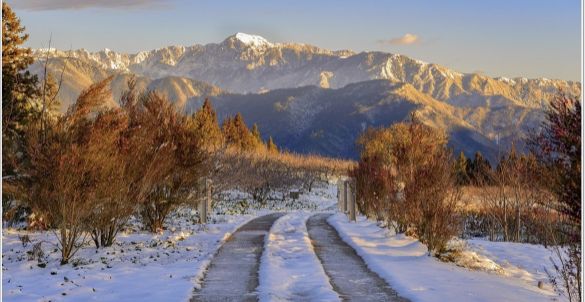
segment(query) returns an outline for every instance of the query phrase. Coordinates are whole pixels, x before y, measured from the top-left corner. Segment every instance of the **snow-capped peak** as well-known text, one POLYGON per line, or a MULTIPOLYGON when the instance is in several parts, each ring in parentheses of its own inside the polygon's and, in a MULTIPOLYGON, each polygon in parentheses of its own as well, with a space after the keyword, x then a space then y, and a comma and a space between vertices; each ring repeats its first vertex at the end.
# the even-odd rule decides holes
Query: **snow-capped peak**
POLYGON ((253 35, 237 32, 233 37, 238 40, 244 44, 252 46, 271 46, 273 45, 269 41, 262 37, 257 35, 253 35))

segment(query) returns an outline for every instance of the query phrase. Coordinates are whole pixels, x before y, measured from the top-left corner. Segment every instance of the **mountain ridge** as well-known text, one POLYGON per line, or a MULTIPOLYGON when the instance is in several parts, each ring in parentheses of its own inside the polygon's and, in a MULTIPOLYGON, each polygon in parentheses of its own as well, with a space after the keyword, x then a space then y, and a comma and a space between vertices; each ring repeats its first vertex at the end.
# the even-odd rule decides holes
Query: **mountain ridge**
MULTIPOLYGON (((493 78, 478 74, 459 73, 437 64, 428 63, 397 54, 374 52, 333 51, 306 44, 290 43, 273 43, 261 37, 237 33, 218 43, 188 46, 173 46, 131 55, 105 50, 93 53, 83 50, 67 52, 52 50, 48 53, 50 58, 49 72, 56 76, 65 65, 64 82, 60 97, 66 108, 84 88, 108 76, 113 75, 112 87, 114 99, 121 94, 129 77, 135 75, 139 89, 159 91, 187 113, 193 112, 206 96, 216 100, 219 115, 232 114, 237 107, 249 123, 257 122, 283 146, 293 151, 322 153, 327 155, 356 157, 353 140, 366 126, 385 126, 407 118, 410 111, 416 110, 425 124, 450 131, 455 150, 462 150, 469 154, 473 148, 485 151, 492 160, 496 158, 496 151, 524 138, 529 130, 538 126, 542 119, 542 110, 561 88, 568 93, 580 93, 581 83, 558 80, 515 78, 493 78), (331 121, 337 117, 329 112, 335 112, 351 121, 347 126, 331 121), (273 116, 278 116, 283 120, 265 119, 251 109, 273 116), (338 129, 322 126, 321 120, 337 125, 338 129), (340 102, 332 102, 331 97, 338 97, 340 102), (386 116, 379 114, 376 110, 384 111, 386 116), (241 108, 242 101, 249 108, 241 108)), ((38 59, 29 69, 40 76, 47 50, 34 50, 38 59)))
MULTIPOLYGON (((469 93, 478 92, 491 95, 499 92, 506 97, 540 105, 539 100, 547 97, 558 88, 573 91, 581 83, 561 80, 498 77, 494 78, 474 73, 460 73, 438 64, 428 63, 402 55, 376 51, 356 53, 348 50, 329 50, 302 43, 272 43, 259 36, 236 33, 219 43, 197 44, 190 46, 170 46, 149 51, 142 51, 135 54, 118 53, 106 49, 98 52, 89 52, 83 49, 67 52, 52 50, 51 55, 62 58, 69 57, 94 62, 103 69, 134 73, 153 78, 161 78, 167 76, 180 76, 208 82, 230 92, 243 93, 320 84, 326 81, 329 88, 340 88, 350 83, 374 79, 385 79, 413 84, 418 89, 440 100, 446 101, 464 92, 469 93), (248 40, 263 41, 260 45, 243 43, 237 35, 244 35, 248 40), (299 73, 299 75, 283 75, 278 72, 299 73), (237 79, 245 74, 250 80, 237 79), (528 92, 523 91, 525 85, 531 87, 528 92)), ((35 50, 35 56, 42 57, 47 50, 35 50)))

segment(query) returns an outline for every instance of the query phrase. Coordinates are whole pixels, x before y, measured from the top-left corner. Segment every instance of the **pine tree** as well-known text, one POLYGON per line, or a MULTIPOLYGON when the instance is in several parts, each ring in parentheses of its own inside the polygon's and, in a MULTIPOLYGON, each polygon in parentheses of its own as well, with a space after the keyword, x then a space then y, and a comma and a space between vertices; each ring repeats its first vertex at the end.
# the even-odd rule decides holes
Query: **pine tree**
POLYGON ((223 121, 222 126, 222 133, 224 137, 225 143, 229 146, 235 145, 237 136, 235 132, 234 121, 233 117, 228 117, 223 121))
POLYGON ((491 166, 488 160, 484 158, 480 151, 476 151, 472 165, 472 171, 471 176, 474 181, 476 185, 485 185, 491 183, 491 166))
POLYGON ((237 113, 234 119, 234 127, 237 134, 237 146, 241 149, 239 150, 250 151, 254 150, 257 146, 254 136, 250 131, 246 125, 242 116, 241 113, 237 113))
POLYGON ((191 116, 192 125, 191 126, 198 136, 200 145, 209 150, 216 150, 222 146, 224 138, 222 131, 219 126, 217 119, 217 115, 211 104, 211 102, 206 98, 203 105, 196 113, 191 116))
POLYGON ((258 151, 265 150, 266 150, 266 146, 263 140, 262 139, 260 131, 258 125, 255 123, 254 122, 251 133, 252 134, 254 149, 258 151))
POLYGON ((239 138, 243 138, 249 134, 249 130, 246 125, 242 116, 241 113, 238 112, 234 118, 233 123, 236 131, 239 135, 239 138))
POLYGON ((278 153, 279 151, 277 146, 274 142, 272 136, 270 136, 267 145, 267 149, 269 153, 278 153))
POLYGON ((241 151, 250 151, 254 149, 255 145, 255 140, 252 134, 246 125, 241 114, 237 113, 235 117, 231 118, 227 118, 222 125, 222 129, 225 139, 227 145, 241 151))
POLYGON ((252 134, 260 143, 262 140, 261 135, 257 124, 255 123, 254 122, 252 129, 252 134))
POLYGON ((455 164, 455 168, 457 177, 457 183, 460 185, 465 185, 469 184, 470 178, 468 174, 468 160, 465 155, 463 151, 462 150, 455 164))
POLYGON ((40 93, 38 86, 38 78, 26 70, 33 61, 31 49, 20 47, 28 38, 28 34, 24 33, 25 27, 21 26, 20 21, 7 3, 3 2, 2 7, 2 108, 3 164, 2 169, 5 176, 13 173, 16 157, 21 144, 25 127, 31 120, 35 109, 33 105, 40 93))

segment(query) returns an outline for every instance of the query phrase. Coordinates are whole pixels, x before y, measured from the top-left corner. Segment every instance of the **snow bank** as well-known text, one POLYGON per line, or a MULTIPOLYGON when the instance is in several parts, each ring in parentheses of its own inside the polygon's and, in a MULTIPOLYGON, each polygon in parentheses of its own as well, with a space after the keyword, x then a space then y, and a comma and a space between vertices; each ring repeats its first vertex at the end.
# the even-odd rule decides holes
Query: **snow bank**
MULTIPOLYGON (((329 218, 329 222, 335 227, 344 241, 351 245, 365 261, 370 269, 378 274, 383 278, 401 295, 413 301, 522 301, 530 302, 543 301, 550 301, 558 297, 549 289, 539 289, 535 283, 530 284, 525 280, 487 272, 469 270, 450 263, 445 263, 426 255, 426 247, 415 239, 400 235, 393 235, 386 229, 378 227, 375 222, 369 221, 364 217, 358 217, 358 223, 350 223, 344 215, 336 214, 329 218)), ((510 248, 497 249, 491 245, 484 245, 485 254, 490 252, 512 261, 519 260, 503 255, 516 255, 520 257, 522 249, 515 251, 505 251, 510 248)), ((526 267, 536 267, 546 261, 535 253, 522 259, 526 267)))
POLYGON ((550 259, 553 255, 550 250, 541 245, 506 242, 494 242, 483 240, 467 240, 467 245, 469 249, 479 254, 491 259, 504 269, 505 273, 509 276, 523 280, 528 284, 538 284, 539 280, 548 288, 552 290, 552 287, 548 284, 549 280, 547 275, 545 269, 554 273, 554 268, 550 259))
POLYGON ((296 212, 282 217, 275 222, 267 236, 259 272, 260 278, 260 285, 258 289, 260 301, 340 301, 339 297, 332 287, 320 263, 313 250, 306 228, 306 221, 312 213, 302 212, 296 212))

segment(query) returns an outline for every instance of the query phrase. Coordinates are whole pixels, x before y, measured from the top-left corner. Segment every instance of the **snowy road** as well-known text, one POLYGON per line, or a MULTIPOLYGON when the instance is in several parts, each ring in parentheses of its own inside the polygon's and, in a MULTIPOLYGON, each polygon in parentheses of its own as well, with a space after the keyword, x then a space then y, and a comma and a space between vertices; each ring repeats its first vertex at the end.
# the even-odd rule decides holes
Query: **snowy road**
POLYGON ((259 285, 258 276, 258 270, 263 249, 265 238, 274 222, 284 214, 276 213, 257 218, 249 222, 237 230, 226 242, 219 250, 212 260, 205 276, 200 290, 196 290, 191 301, 258 301, 256 289, 259 285))
POLYGON ((298 212, 286 215, 279 213, 262 216, 249 222, 237 230, 219 250, 209 266, 202 283, 201 289, 195 291, 191 301, 340 301, 409 301, 402 298, 380 277, 368 269, 366 265, 353 249, 342 240, 335 229, 325 221, 332 214, 315 214, 298 212))
POLYGON ((326 221, 330 214, 317 214, 309 218, 307 222, 307 229, 316 253, 322 264, 326 273, 330 278, 334 289, 338 292, 343 301, 399 301, 403 302, 407 300, 398 296, 396 292, 381 278, 376 274, 369 270, 364 262, 349 245, 342 240, 336 230, 330 225, 326 221))

